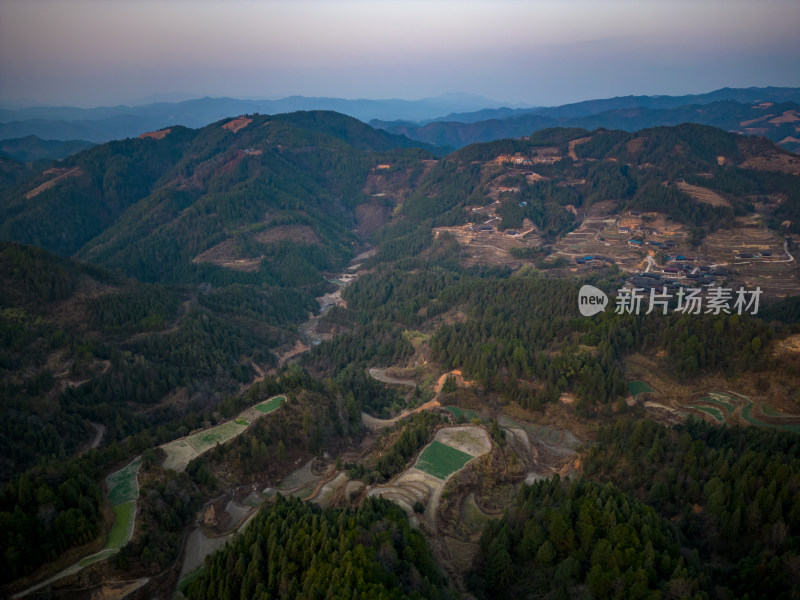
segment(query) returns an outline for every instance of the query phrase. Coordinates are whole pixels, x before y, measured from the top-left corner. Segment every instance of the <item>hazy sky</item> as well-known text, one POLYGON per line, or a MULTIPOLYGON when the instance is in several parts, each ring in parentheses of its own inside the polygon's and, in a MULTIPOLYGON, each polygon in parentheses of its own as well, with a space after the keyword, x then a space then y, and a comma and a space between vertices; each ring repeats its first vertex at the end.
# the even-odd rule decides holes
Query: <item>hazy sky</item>
POLYGON ((468 92, 507 102, 551 105, 586 99, 631 94, 678 94, 704 92, 726 86, 800 86, 800 0, 457 0, 399 1, 281 0, 0 0, 0 98, 87 106, 133 102, 153 94, 184 93, 195 95, 275 98, 293 94, 355 98, 418 98, 452 92, 468 92))

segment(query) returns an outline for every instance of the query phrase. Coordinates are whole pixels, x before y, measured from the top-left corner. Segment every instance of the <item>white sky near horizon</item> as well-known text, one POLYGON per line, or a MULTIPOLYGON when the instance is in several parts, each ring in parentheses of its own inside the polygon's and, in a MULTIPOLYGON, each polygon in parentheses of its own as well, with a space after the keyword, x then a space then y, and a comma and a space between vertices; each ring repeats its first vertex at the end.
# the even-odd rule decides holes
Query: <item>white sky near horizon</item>
POLYGON ((412 99, 452 92, 472 93, 505 102, 549 105, 618 95, 704 93, 721 87, 800 86, 800 0, 411 0, 159 0, 0 0, 0 99, 31 100, 44 104, 88 106, 134 102, 149 95, 173 93, 217 96, 276 98, 290 95, 412 99))

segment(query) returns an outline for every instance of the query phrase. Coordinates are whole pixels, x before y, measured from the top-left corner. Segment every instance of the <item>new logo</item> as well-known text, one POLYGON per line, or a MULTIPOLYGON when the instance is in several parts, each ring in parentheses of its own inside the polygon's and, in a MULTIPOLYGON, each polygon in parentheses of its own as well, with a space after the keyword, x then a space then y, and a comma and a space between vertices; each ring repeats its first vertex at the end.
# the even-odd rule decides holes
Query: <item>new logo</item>
POLYGON ((580 313, 584 316, 591 316, 604 311, 608 303, 608 296, 601 290, 589 284, 582 286, 579 291, 578 302, 578 306, 580 313))

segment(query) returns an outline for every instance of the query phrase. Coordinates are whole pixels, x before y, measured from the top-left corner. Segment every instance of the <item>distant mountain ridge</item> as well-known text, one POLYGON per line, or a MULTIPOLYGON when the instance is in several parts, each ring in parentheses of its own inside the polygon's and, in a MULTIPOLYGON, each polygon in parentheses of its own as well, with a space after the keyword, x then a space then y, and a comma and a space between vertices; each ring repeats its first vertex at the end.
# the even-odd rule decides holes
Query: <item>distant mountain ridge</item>
MULTIPOLYGON (((669 108, 635 105, 635 98, 581 103, 583 110, 590 111, 580 115, 581 106, 573 105, 542 110, 505 113, 518 115, 477 121, 470 120, 476 112, 468 114, 465 121, 433 121, 423 124, 371 121, 371 126, 439 146, 447 145, 458 148, 477 142, 486 142, 509 137, 521 137, 549 127, 576 127, 590 129, 602 128, 635 131, 649 127, 677 125, 684 122, 710 125, 736 133, 763 136, 781 144, 785 148, 792 151, 800 150, 800 103, 796 100, 757 100, 745 103, 734 100, 715 100, 711 102, 676 106, 669 108), (600 107, 616 105, 621 107, 596 112, 600 107)), ((674 98, 667 101, 660 101, 653 104, 666 104, 678 101, 674 98)), ((775 94, 792 98, 799 94, 775 94)), ((481 111, 481 114, 490 114, 494 111, 481 111)))
POLYGON ((0 109, 0 139, 18 138, 33 134, 44 139, 81 139, 97 143, 137 136, 144 132, 173 125, 181 125, 192 128, 199 128, 232 115, 247 114, 276 114, 307 110, 330 110, 351 116, 365 122, 374 119, 407 119, 415 121, 429 119, 454 111, 474 110, 488 106, 500 106, 501 103, 480 97, 461 94, 451 94, 439 97, 416 100, 379 100, 292 96, 276 100, 244 100, 232 98, 202 98, 178 102, 160 102, 137 106, 121 106, 90 108, 62 107, 34 107, 22 109, 0 109))
MULTIPOLYGON (((88 108, 64 107, 34 107, 19 109, 0 109, 0 140, 18 138, 35 135, 43 139, 66 140, 84 140, 95 143, 137 136, 145 132, 176 125, 199 128, 232 115, 245 114, 275 114, 306 110, 331 110, 368 122, 379 128, 400 132, 399 127, 414 128, 437 122, 468 124, 497 120, 520 119, 515 123, 506 123, 501 127, 491 124, 481 125, 479 134, 464 132, 442 134, 439 144, 460 145, 512 136, 529 135, 533 130, 564 124, 569 127, 574 124, 562 120, 580 118, 610 111, 643 108, 655 110, 667 110, 689 105, 705 105, 726 100, 744 104, 766 101, 778 103, 800 102, 800 88, 765 87, 761 88, 725 88, 708 93, 678 96, 631 96, 591 100, 552 107, 524 108, 503 107, 502 103, 466 94, 448 94, 434 98, 415 100, 386 99, 380 100, 293 96, 276 100, 247 100, 231 98, 201 98, 179 102, 157 102, 143 105, 88 108)), ((416 133, 409 136, 425 142, 435 138, 423 133, 416 133)), ((433 131, 441 131, 443 126, 436 126, 433 131)), ((632 129, 648 125, 635 124, 632 129)))
POLYGON ((59 160, 92 146, 91 142, 80 140, 69 140, 65 141, 57 140, 42 139, 34 135, 30 135, 23 138, 0 140, 0 156, 9 157, 20 162, 29 162, 41 160, 59 160))
POLYGON ((454 113, 430 121, 457 121, 463 123, 471 123, 491 119, 504 119, 533 114, 555 118, 570 118, 602 113, 608 111, 634 108, 667 109, 685 106, 709 104, 726 100, 742 103, 765 102, 800 102, 800 88, 776 87, 726 88, 707 93, 677 96, 657 95, 659 96, 633 95, 583 101, 557 106, 525 109, 501 108, 493 109, 489 108, 467 113, 454 113))

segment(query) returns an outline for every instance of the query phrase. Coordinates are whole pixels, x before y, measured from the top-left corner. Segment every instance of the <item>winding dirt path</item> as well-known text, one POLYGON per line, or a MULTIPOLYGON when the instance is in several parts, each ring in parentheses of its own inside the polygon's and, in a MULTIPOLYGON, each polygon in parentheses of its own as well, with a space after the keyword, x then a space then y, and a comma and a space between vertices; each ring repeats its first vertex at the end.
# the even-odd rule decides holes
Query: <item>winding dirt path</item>
POLYGON ((417 385, 416 381, 412 379, 407 379, 397 378, 387 375, 386 373, 388 369, 370 368, 368 371, 370 376, 377 380, 387 384, 404 385, 413 387, 417 385))
POLYGON ((399 415, 390 419, 379 419, 371 416, 366 413, 362 412, 362 423, 372 431, 378 431, 384 428, 390 427, 402 419, 416 413, 426 410, 431 410, 440 406, 438 399, 434 399, 425 403, 414 409, 406 409, 399 415))
MULTIPOLYGON (((441 406, 438 398, 447 379, 451 375, 455 377, 457 384, 461 387, 470 387, 474 382, 464 380, 460 370, 453 370, 442 374, 439 378, 434 388, 435 396, 433 399, 413 409, 407 409, 403 411, 397 416, 390 419, 380 419, 362 412, 362 422, 366 427, 372 431, 379 431, 385 428, 390 427, 402 419, 416 413, 426 410, 431 410, 441 406)), ((373 368, 369 370, 369 374, 376 379, 385 383, 399 384, 402 382, 409 382, 402 385, 417 385, 416 381, 398 379, 385 376, 385 369, 377 369, 373 368)))

